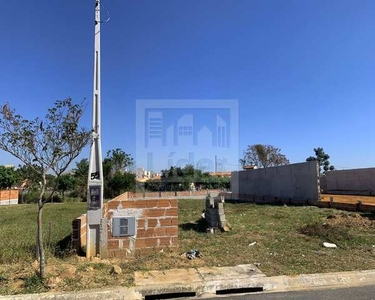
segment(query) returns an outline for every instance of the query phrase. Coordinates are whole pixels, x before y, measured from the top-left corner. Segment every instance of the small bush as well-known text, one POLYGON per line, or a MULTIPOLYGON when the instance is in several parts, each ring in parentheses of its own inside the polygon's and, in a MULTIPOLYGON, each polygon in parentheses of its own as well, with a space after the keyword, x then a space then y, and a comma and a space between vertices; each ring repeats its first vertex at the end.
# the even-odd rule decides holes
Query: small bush
POLYGON ((40 192, 36 190, 31 190, 33 191, 29 191, 23 192, 23 202, 26 203, 37 203, 40 195, 40 192))
POLYGON ((54 203, 59 203, 63 202, 61 196, 57 194, 54 194, 52 197, 51 201, 49 202, 54 203))

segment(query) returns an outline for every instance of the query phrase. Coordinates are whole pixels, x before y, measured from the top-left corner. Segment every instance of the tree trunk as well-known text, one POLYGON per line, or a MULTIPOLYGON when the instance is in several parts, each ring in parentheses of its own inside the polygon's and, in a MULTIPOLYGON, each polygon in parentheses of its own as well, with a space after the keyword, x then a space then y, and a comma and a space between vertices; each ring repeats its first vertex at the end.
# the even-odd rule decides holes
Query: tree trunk
POLYGON ((45 274, 45 256, 43 244, 42 220, 42 212, 44 204, 43 201, 43 197, 45 192, 46 180, 46 175, 44 171, 43 170, 43 175, 42 188, 39 199, 38 204, 38 208, 37 227, 38 225, 37 234, 37 243, 39 258, 39 274, 40 278, 44 278, 45 274))
POLYGON ((41 200, 39 200, 38 207, 38 218, 37 222, 38 226, 38 232, 37 236, 38 240, 37 242, 39 253, 38 251, 39 257, 39 276, 42 278, 44 278, 45 261, 44 249, 43 245, 42 232, 42 214, 43 204, 41 200))

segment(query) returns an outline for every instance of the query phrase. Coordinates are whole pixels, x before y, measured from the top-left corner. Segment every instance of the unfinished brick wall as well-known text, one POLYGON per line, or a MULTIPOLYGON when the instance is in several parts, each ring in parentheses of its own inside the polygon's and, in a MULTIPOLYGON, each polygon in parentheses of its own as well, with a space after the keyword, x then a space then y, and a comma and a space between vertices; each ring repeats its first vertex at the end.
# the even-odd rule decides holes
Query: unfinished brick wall
POLYGON ((9 205, 18 204, 19 191, 17 190, 1 190, 0 193, 0 205, 9 205))
POLYGON ((102 255, 112 257, 123 257, 137 253, 148 253, 166 248, 174 248, 178 246, 178 199, 136 199, 118 199, 116 198, 108 203, 108 211, 106 216, 107 220, 107 253, 102 255), (114 237, 112 234, 112 224, 111 219, 115 216, 133 216, 136 220, 136 230, 134 236, 120 237, 114 237))
POLYGON ((194 197, 202 197, 203 200, 207 194, 214 196, 218 195, 221 191, 222 190, 216 189, 212 190, 208 190, 192 191, 182 191, 150 192, 128 192, 124 194, 126 194, 128 198, 165 198, 176 197, 180 198, 187 197, 185 198, 194 197))
MULTIPOLYGON (((106 242, 101 249, 101 257, 123 257, 140 253, 148 253, 167 248, 175 249, 178 245, 178 200, 170 198, 156 199, 140 199, 128 198, 128 194, 124 193, 103 205, 103 217, 106 221, 106 242), (135 217, 136 225, 135 236, 115 237, 112 234, 112 217, 116 216, 135 217)), ((72 225, 73 229, 72 240, 73 246, 79 251, 85 251, 86 243, 86 215, 83 215, 73 221, 72 225)))
POLYGON ((79 217, 73 220, 72 225, 72 245, 75 249, 85 251, 86 245, 86 231, 87 223, 86 214, 84 214, 79 217))

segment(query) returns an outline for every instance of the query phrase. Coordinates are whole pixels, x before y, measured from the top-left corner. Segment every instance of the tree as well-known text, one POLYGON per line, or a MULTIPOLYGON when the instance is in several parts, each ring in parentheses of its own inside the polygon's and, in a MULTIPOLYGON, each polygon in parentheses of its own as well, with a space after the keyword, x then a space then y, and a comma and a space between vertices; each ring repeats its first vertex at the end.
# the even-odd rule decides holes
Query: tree
POLYGON ((46 188, 50 189, 54 189, 53 188, 56 184, 56 177, 52 174, 47 174, 46 177, 46 181, 47 183, 46 188))
POLYGON ((38 190, 40 186, 39 184, 42 180, 42 176, 40 175, 42 171, 39 165, 34 164, 31 168, 31 166, 23 165, 19 165, 18 169, 16 171, 18 175, 18 184, 20 188, 20 197, 21 203, 24 203, 24 193, 25 189, 28 193, 31 191, 38 190))
POLYGON ((128 168, 132 166, 134 163, 134 161, 130 154, 125 153, 124 151, 118 148, 114 149, 107 152, 107 156, 104 160, 104 164, 105 162, 107 165, 107 169, 109 166, 108 172, 109 170, 110 175, 113 175, 118 172, 123 172, 128 171, 128 168))
POLYGON ((125 192, 125 191, 134 190, 135 188, 135 174, 127 173, 129 172, 122 173, 118 171, 110 178, 108 182, 107 181, 108 187, 107 196, 111 198, 121 194, 125 192))
POLYGON ((80 160, 82 161, 76 162, 76 168, 72 171, 74 171, 73 175, 76 181, 76 188, 77 196, 78 196, 84 201, 88 200, 87 199, 87 185, 88 181, 89 163, 88 159, 84 158, 80 160))
POLYGON ((91 135, 91 131, 79 126, 79 122, 84 112, 84 104, 73 104, 71 98, 63 100, 59 100, 55 102, 54 107, 49 109, 44 119, 37 118, 33 120, 27 120, 10 108, 8 103, 0 107, 0 148, 14 156, 24 163, 26 167, 33 169, 35 173, 41 176, 40 191, 38 202, 37 229, 37 255, 39 262, 39 276, 44 279, 45 269, 45 256, 42 238, 42 214, 45 203, 49 202, 52 198, 56 189, 56 184, 53 188, 51 193, 48 197, 44 198, 47 184, 47 172, 55 173, 57 181, 61 175, 89 142, 91 135))
POLYGON ((161 176, 161 186, 160 184, 161 189, 171 191, 177 191, 190 190, 193 184, 196 186, 205 186, 205 182, 206 182, 205 178, 210 176, 208 173, 203 173, 203 171, 196 168, 192 165, 187 164, 182 168, 173 166, 168 169, 161 171, 162 175, 161 176))
POLYGON ((148 179, 144 184, 144 189, 147 191, 161 191, 162 189, 162 181, 159 179, 148 179))
POLYGON ((15 171, 13 167, 10 167, 0 166, 0 189, 8 189, 10 188, 17 182, 18 176, 17 172, 15 171))
POLYGON ((135 175, 131 174, 127 172, 130 167, 134 165, 134 161, 130 154, 125 153, 122 149, 116 148, 118 149, 111 150, 107 152, 107 157, 103 161, 104 192, 105 198, 111 198, 116 196, 126 191, 131 190, 135 188, 135 175))
POLYGON ((331 166, 329 160, 330 156, 329 155, 325 153, 323 148, 319 147, 318 148, 314 148, 313 150, 315 153, 315 157, 313 156, 308 157, 306 160, 307 161, 318 161, 319 167, 319 173, 321 173, 325 174, 327 171, 331 171, 335 170, 335 168, 332 164, 331 166), (323 168, 323 172, 322 173, 322 168, 323 168))
POLYGON ((247 147, 247 148, 243 153, 243 158, 239 160, 242 166, 251 165, 264 168, 278 166, 285 165, 289 164, 289 160, 287 159, 285 155, 281 154, 281 149, 275 147, 271 145, 255 144, 247 147))
POLYGON ((76 182, 74 177, 70 174, 65 174, 61 175, 58 181, 57 187, 58 191, 60 191, 62 195, 63 201, 65 201, 65 192, 73 189, 74 187, 75 189, 76 182))

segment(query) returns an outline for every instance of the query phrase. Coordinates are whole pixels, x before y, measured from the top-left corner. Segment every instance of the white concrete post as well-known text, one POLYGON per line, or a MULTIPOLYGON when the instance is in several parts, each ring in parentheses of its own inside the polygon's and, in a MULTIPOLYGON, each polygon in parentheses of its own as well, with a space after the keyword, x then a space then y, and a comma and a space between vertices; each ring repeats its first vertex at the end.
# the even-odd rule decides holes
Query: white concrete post
POLYGON ((102 217, 103 195, 103 180, 102 157, 100 135, 100 86, 100 0, 95 0, 95 28, 94 51, 94 62, 93 85, 93 127, 92 142, 90 156, 88 181, 87 218, 87 246, 86 254, 87 258, 100 254, 100 226, 102 217))

